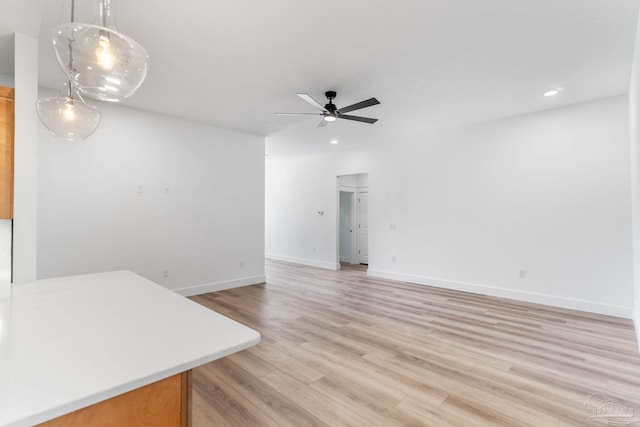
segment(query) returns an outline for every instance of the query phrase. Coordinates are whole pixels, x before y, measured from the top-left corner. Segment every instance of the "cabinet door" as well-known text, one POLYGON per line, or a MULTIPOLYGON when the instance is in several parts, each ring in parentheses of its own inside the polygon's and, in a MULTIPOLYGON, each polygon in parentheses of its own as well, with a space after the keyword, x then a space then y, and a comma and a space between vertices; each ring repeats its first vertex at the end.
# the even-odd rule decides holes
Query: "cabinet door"
POLYGON ((0 87, 0 219, 13 219, 13 180, 14 150, 14 91, 12 88, 0 87))
POLYGON ((38 425, 37 427, 179 427, 191 427, 191 386, 192 371, 189 370, 167 378, 70 413, 38 425))

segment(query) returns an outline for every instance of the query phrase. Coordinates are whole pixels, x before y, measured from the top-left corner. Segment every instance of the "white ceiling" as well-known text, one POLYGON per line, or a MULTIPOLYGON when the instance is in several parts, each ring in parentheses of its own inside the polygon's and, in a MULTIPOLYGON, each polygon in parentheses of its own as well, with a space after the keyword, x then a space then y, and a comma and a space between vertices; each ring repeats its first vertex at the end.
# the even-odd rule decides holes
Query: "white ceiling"
MULTIPOLYGON (((243 0, 227 1, 193 0, 178 3, 159 0, 119 1, 116 6, 118 30, 139 41, 150 54, 150 74, 139 92, 124 103, 134 107, 289 140, 304 140, 303 150, 334 136, 342 141, 367 139, 409 131, 417 125, 427 128, 480 121, 551 108, 625 93, 628 88, 639 0, 353 0, 325 0, 319 3, 300 0, 243 0), (318 130, 316 117, 276 117, 274 112, 315 111, 294 94, 305 91, 324 103, 323 93, 330 88, 339 92, 335 102, 339 107, 374 96, 383 104, 356 113, 381 119, 374 125, 340 121, 318 130), (556 87, 566 88, 558 97, 552 99, 541 96, 545 90, 556 87)), ((39 34, 40 42, 40 85, 59 88, 64 79, 49 46, 52 27, 69 20, 70 0, 0 0, 0 36, 10 30, 39 34)), ((76 21, 90 22, 91 0, 76 0, 76 21)))

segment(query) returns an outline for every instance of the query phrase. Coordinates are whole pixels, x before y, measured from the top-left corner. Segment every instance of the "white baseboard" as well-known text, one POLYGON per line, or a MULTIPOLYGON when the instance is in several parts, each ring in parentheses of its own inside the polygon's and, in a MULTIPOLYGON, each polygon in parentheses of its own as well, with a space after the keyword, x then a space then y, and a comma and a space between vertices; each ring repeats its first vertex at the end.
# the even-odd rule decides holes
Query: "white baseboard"
POLYGON ((339 270, 339 264, 323 261, 293 257, 281 255, 270 253, 266 253, 265 258, 274 260, 287 262, 305 265, 321 268, 333 270, 339 270))
POLYGON ((245 286, 264 283, 266 282, 266 276, 253 276, 255 277, 250 277, 238 279, 210 284, 197 285, 178 289, 174 289, 174 292, 186 297, 212 292, 235 288, 245 286))
MULTIPOLYGON (((370 276, 406 282, 479 294, 492 296, 568 309, 577 310, 631 319, 634 316, 633 309, 629 307, 620 306, 550 295, 534 293, 495 287, 472 283, 450 281, 446 280, 415 275, 370 269, 366 272, 370 276)), ((639 325, 640 319, 636 319, 636 331, 639 325)), ((636 318, 639 316, 636 311, 636 318)))

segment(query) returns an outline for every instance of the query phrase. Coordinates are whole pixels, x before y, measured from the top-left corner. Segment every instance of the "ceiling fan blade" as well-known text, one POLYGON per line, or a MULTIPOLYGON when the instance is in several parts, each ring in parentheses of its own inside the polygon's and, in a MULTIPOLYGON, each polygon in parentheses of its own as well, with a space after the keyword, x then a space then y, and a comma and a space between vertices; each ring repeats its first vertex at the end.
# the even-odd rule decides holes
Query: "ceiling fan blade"
POLYGON ((349 106, 338 109, 337 112, 339 114, 348 112, 368 107, 379 104, 381 103, 375 98, 370 98, 370 99, 353 104, 349 106))
POLYGON ((323 118, 317 126, 318 127, 326 127, 328 123, 324 118, 323 118))
POLYGON ((321 113, 275 113, 275 115, 285 116, 292 115, 324 115, 321 113))
POLYGON ((340 114, 336 118, 350 120, 372 124, 378 121, 378 119, 364 117, 348 115, 340 114))
POLYGON ((309 95, 307 94, 301 93, 297 93, 297 96, 304 100, 315 107, 320 109, 323 111, 327 111, 324 107, 309 95))

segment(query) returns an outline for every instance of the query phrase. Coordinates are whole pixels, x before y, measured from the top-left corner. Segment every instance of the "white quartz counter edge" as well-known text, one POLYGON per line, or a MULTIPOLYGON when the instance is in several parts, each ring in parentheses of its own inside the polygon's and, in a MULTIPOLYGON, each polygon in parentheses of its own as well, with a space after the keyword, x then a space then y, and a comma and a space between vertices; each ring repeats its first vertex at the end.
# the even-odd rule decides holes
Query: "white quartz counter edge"
POLYGON ((32 426, 174 375, 255 345, 260 341, 259 333, 141 277, 126 271, 43 280, 0 289, 0 427, 32 426))

